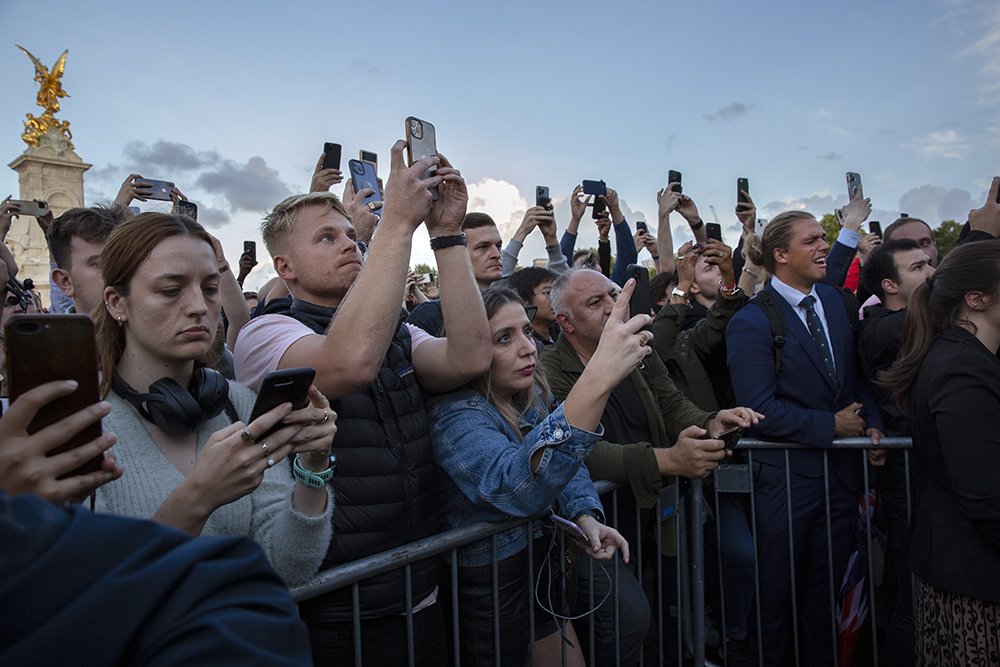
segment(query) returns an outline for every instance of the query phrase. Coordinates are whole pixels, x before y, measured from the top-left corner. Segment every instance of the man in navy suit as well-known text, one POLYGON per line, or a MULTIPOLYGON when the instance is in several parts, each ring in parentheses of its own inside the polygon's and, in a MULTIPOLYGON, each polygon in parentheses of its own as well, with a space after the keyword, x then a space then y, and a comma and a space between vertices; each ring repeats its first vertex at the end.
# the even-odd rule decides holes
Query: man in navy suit
MULTIPOLYGON (((764 439, 805 444, 811 449, 787 452, 776 450, 753 453, 754 493, 759 564, 762 650, 766 665, 783 665, 793 661, 792 568, 795 582, 799 656, 802 665, 834 665, 836 649, 831 590, 838 592, 855 541, 853 527, 863 484, 861 458, 857 451, 830 451, 834 438, 868 435, 877 446, 882 427, 875 403, 857 376, 854 338, 844 298, 836 288, 823 284, 829 247, 820 223, 809 213, 794 211, 775 216, 763 233, 760 262, 773 277, 766 291, 782 312, 787 326, 778 370, 775 360, 774 338, 768 316, 760 306, 748 304, 733 317, 727 329, 727 355, 736 401, 766 415, 750 434, 764 439), (832 582, 830 578, 824 476, 824 452, 828 453, 832 582)), ((881 464, 884 453, 875 449, 868 454, 872 463, 881 464)))

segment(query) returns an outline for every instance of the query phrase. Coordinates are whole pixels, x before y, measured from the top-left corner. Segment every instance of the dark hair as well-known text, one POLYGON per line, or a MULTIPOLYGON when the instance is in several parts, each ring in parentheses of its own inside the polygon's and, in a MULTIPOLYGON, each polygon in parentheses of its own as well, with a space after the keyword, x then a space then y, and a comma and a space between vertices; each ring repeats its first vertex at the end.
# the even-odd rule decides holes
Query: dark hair
POLYGON ((895 263, 895 254, 903 251, 920 249, 919 245, 915 240, 903 238, 884 242, 873 251, 868 258, 861 275, 861 283, 868 291, 884 301, 885 295, 881 284, 883 280, 887 278, 897 283, 900 283, 900 275, 895 263))
POLYGON ((254 291, 244 291, 243 293, 244 299, 258 299, 258 293, 254 291))
POLYGON ((558 274, 546 268, 532 266, 517 271, 506 279, 506 286, 517 293, 520 298, 526 303, 530 304, 534 298, 534 290, 541 284, 550 281, 554 282, 558 278, 558 274))
POLYGON ((803 211, 786 211, 773 218, 764 229, 761 239, 759 251, 755 245, 747 246, 748 258, 755 264, 762 267, 769 273, 773 275, 776 267, 776 261, 774 257, 774 251, 778 249, 787 250, 793 237, 796 223, 803 220, 816 221, 815 217, 810 213, 803 211))
POLYGON ((676 285, 677 281, 677 277, 676 272, 672 273, 659 273, 651 279, 649 284, 652 302, 655 305, 667 297, 667 290, 672 284, 676 285))
MULTIPOLYGON (((520 417, 541 395, 543 402, 548 400, 549 388, 541 366, 536 364, 534 375, 534 383, 531 389, 518 392, 509 403, 500 399, 492 390, 490 371, 468 383, 471 388, 480 393, 498 410, 515 433, 520 433, 520 417)), ((487 319, 492 319, 501 308, 511 302, 524 306, 524 302, 513 290, 503 287, 491 286, 482 292, 487 319)))
POLYGON ((491 226, 496 227, 496 223, 494 221, 488 214, 480 212, 473 212, 466 214, 462 224, 462 231, 477 228, 491 226))
MULTIPOLYGON (((101 271, 104 285, 114 287, 119 294, 128 296, 131 281, 139 268, 157 245, 169 238, 177 236, 190 236, 203 241, 214 251, 213 239, 200 224, 185 216, 148 212, 139 215, 117 226, 107 239, 100 258, 101 271)), ((125 331, 115 320, 102 302, 90 316, 94 319, 102 374, 101 386, 102 396, 106 396, 110 390, 112 374, 123 354, 126 341, 125 331)))
POLYGON ((924 225, 931 233, 933 238, 933 231, 928 223, 921 219, 913 217, 900 217, 883 230, 883 241, 887 242, 891 240, 894 233, 901 227, 906 224, 913 223, 919 223, 924 225))
POLYGON ((81 207, 69 209, 53 221, 48 231, 47 240, 49 248, 58 267, 67 270, 71 270, 71 259, 70 250, 72 238, 78 237, 87 242, 94 243, 104 243, 115 227, 129 219, 132 213, 123 206, 113 204, 108 206, 81 207))
POLYGON ((926 354, 940 334, 963 324, 970 328, 972 324, 961 318, 966 294, 976 291, 1000 299, 1000 239, 969 243, 959 246, 944 258, 933 276, 917 287, 911 295, 908 304, 902 350, 896 362, 890 369, 879 374, 879 383, 892 390, 901 409, 908 412, 911 392, 926 354))

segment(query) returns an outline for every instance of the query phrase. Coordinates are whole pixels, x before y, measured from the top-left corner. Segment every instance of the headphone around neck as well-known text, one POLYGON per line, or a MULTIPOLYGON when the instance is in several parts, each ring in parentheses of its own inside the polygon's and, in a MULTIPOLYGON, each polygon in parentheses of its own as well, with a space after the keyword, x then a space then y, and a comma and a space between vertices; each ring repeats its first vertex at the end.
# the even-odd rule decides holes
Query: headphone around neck
POLYGON ((171 378, 162 378, 151 385, 147 394, 139 392, 126 383, 115 370, 112 375, 112 390, 136 409, 142 417, 169 435, 175 436, 191 432, 226 409, 234 421, 239 421, 228 399, 229 381, 219 372, 206 367, 197 367, 194 372, 190 385, 187 389, 171 378))

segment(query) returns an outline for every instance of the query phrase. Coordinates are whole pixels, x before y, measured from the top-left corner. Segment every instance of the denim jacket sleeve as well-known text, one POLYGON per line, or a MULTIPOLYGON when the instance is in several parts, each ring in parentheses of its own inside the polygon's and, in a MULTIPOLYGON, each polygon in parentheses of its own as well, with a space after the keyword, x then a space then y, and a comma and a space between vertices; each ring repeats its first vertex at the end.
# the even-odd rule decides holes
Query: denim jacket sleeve
POLYGON ((559 514, 571 520, 584 513, 590 514, 605 524, 605 517, 602 504, 591 479, 586 465, 581 465, 573 477, 560 494, 558 499, 559 507, 559 514))
POLYGON ((470 501, 476 504, 487 505, 510 516, 525 517, 536 515, 551 505, 574 478, 583 464, 583 460, 601 435, 570 426, 561 406, 531 429, 521 442, 517 440, 512 430, 481 396, 472 396, 467 400, 455 401, 437 412, 432 428, 432 440, 435 460, 470 501), (538 449, 544 449, 537 470, 531 471, 531 457, 538 449))

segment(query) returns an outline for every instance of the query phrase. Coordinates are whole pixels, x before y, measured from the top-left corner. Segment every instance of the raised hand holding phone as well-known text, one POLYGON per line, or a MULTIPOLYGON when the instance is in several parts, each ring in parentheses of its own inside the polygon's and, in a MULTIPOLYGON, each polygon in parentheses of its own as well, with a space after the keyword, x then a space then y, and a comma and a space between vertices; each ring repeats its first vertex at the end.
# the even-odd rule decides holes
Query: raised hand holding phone
POLYGON ((438 195, 432 206, 426 221, 428 232, 431 237, 461 234, 462 225, 467 211, 469 197, 466 184, 459 170, 455 168, 444 155, 438 154, 439 166, 436 171, 436 177, 441 179, 441 183, 437 188, 438 195))
POLYGON ((431 169, 436 170, 441 161, 440 157, 436 155, 421 159, 408 166, 404 158, 404 152, 407 148, 406 141, 398 140, 391 149, 391 165, 389 178, 385 188, 381 226, 391 226, 397 224, 404 224, 413 231, 426 219, 434 200, 429 188, 440 186, 444 178, 438 175, 426 176, 431 169))

